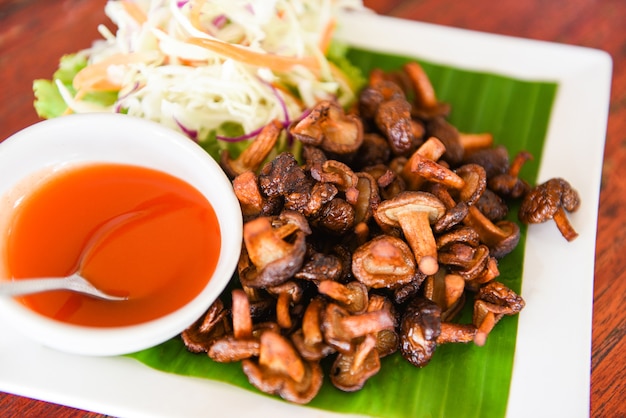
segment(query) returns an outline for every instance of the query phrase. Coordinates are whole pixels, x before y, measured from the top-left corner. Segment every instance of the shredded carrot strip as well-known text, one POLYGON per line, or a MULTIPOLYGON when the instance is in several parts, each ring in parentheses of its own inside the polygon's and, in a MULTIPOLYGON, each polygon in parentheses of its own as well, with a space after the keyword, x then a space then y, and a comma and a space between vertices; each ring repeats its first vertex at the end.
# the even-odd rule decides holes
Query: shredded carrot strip
POLYGON ((190 13, 190 21, 192 25, 197 29, 203 32, 206 32, 202 27, 200 23, 200 12, 202 7, 206 0, 195 0, 191 2, 190 13))
POLYGON ((121 4, 125 11, 139 24, 143 24, 147 21, 147 17, 143 11, 138 7, 136 3, 128 0, 121 0, 121 4))
POLYGON ((320 66, 318 61, 310 57, 299 58, 295 57, 287 57, 283 56, 257 52, 232 44, 212 39, 200 38, 191 38, 187 41, 212 51, 222 56, 251 65, 262 67, 266 67, 274 71, 281 72, 289 72, 296 66, 301 65, 317 73, 320 71, 320 66))
POLYGON ((192 67, 198 67, 202 66, 206 64, 206 62, 201 60, 188 59, 186 58, 179 57, 177 58, 180 64, 185 66, 192 67))
POLYGON ((322 36, 319 43, 319 48, 322 52, 326 53, 330 45, 336 26, 336 19, 331 19, 327 24, 323 31, 322 36))
POLYGON ((108 78, 107 71, 111 65, 123 65, 151 61, 153 60, 153 54, 141 53, 133 53, 129 54, 115 54, 100 62, 87 66, 77 73, 73 80, 73 85, 76 90, 85 92, 94 91, 116 91, 122 87, 118 84, 113 82, 108 78))

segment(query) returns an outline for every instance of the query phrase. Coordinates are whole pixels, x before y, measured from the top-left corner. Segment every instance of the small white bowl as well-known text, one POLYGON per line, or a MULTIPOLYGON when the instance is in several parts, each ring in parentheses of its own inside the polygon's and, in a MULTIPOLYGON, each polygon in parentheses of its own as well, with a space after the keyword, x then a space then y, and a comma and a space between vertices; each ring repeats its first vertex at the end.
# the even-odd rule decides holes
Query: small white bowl
MULTIPOLYGON (((159 344, 177 335, 202 315, 226 287, 236 267, 240 253, 242 237, 242 217, 239 204, 233 192, 231 183, 219 166, 201 147, 181 134, 153 122, 118 114, 99 113, 66 116, 37 123, 15 134, 0 144, 0 236, 4 237, 10 221, 10 213, 16 199, 34 184, 32 180, 69 165, 93 162, 107 162, 138 165, 163 171, 180 178, 197 188, 210 201, 216 212, 221 231, 221 249, 214 275, 203 290, 187 305, 163 317, 141 324, 115 328, 95 328, 71 325, 47 318, 32 311, 11 297, 0 297, 0 320, 7 323, 23 334, 44 345, 63 351, 77 354, 103 356, 130 353, 159 344)), ((0 281, 7 278, 4 257, 0 257, 0 281)), ((6 244, 0 239, 0 254, 4 254, 6 244)))

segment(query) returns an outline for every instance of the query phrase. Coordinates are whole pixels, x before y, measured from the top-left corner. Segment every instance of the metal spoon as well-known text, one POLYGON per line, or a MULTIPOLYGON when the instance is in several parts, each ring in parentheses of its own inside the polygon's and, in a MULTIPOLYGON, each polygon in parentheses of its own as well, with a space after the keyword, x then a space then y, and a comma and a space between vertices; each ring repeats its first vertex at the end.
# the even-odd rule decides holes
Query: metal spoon
POLYGON ((79 258, 78 266, 73 274, 65 277, 47 277, 0 281, 0 295, 17 296, 55 290, 69 290, 93 296, 98 298, 115 301, 127 300, 129 297, 119 297, 108 294, 98 289, 85 278, 81 274, 82 268, 86 261, 96 248, 100 246, 113 231, 128 223, 144 216, 148 210, 152 202, 148 202, 143 205, 128 212, 117 216, 105 222, 96 229, 87 242, 79 258))
POLYGON ((165 201, 161 201, 158 197, 142 203, 133 209, 107 220, 94 231, 85 246, 79 258, 78 265, 74 273, 66 277, 34 278, 5 281, 0 280, 0 295, 16 296, 55 290, 70 290, 107 300, 118 301, 127 300, 129 297, 119 297, 108 294, 98 289, 81 275, 82 267, 97 248, 101 246, 114 231, 127 224, 143 219, 148 215, 170 212, 180 208, 174 208, 165 201))
POLYGON ((71 290, 106 300, 117 301, 127 300, 129 298, 114 296, 103 292, 95 287, 77 272, 69 276, 60 278, 44 278, 24 279, 9 281, 0 281, 0 295, 16 296, 55 290, 71 290))

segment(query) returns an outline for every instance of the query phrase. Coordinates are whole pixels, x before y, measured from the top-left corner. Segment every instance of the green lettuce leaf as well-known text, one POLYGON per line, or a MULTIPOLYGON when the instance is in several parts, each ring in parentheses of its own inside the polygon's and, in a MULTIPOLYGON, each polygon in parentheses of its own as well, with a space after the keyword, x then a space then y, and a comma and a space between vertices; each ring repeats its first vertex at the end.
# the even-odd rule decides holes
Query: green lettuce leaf
MULTIPOLYGON (((85 55, 79 53, 65 55, 60 59, 58 68, 53 75, 51 80, 43 79, 38 79, 33 82, 33 90, 35 98, 34 106, 37 113, 41 118, 49 119, 61 116, 67 111, 67 106, 61 95, 55 81, 56 80, 60 81, 74 96, 76 92, 72 84, 75 75, 87 65, 87 59, 85 55)), ((89 101, 105 106, 111 106, 117 99, 117 92, 96 92, 87 94, 84 100, 89 101)))
MULTIPOLYGON (((396 354, 383 359, 381 371, 369 380, 361 392, 345 393, 335 389, 327 380, 318 396, 308 406, 326 410, 392 418, 411 417, 504 417, 508 400, 516 341, 518 317, 504 317, 489 336, 486 344, 482 348, 471 344, 449 344, 438 347, 430 364, 420 369, 414 367, 396 354)), ((497 143, 504 144, 512 155, 523 148, 534 154, 534 160, 526 164, 520 175, 533 184, 536 180, 552 106, 558 85, 550 82, 520 80, 484 72, 475 72, 428 62, 419 61, 429 75, 439 99, 452 105, 451 122, 464 132, 492 132, 497 143)), ((250 391, 259 392, 250 385, 238 364, 217 364, 205 356, 188 353, 178 337, 161 345, 130 355, 149 366, 167 372, 221 381, 250 391)), ((344 57, 364 74, 375 68, 390 70, 397 69, 413 58, 383 54, 359 49, 348 49, 344 57)), ((522 235, 519 246, 499 263, 500 280, 518 293, 521 287, 526 228, 522 227, 522 235)), ((471 306, 462 313, 461 322, 470 322, 471 306)), ((515 219, 517 207, 513 207, 509 218, 515 219)))

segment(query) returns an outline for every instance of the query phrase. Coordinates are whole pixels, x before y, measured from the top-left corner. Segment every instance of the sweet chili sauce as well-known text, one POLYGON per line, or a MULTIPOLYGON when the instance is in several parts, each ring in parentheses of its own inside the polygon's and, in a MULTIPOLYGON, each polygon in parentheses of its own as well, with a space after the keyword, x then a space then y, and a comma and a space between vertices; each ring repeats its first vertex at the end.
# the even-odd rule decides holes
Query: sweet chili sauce
POLYGON ((8 270, 14 279, 40 277, 59 277, 69 275, 78 269, 98 288, 113 295, 128 296, 128 300, 120 302, 106 301, 68 291, 55 291, 20 297, 19 301, 38 313, 64 322, 81 325, 103 327, 131 325, 158 318, 180 308, 192 299, 206 286, 216 266, 220 250, 220 229, 215 212, 209 201, 196 189, 186 182, 163 172, 137 166, 101 163, 64 170, 33 190, 17 204, 7 236, 6 259, 8 270))

